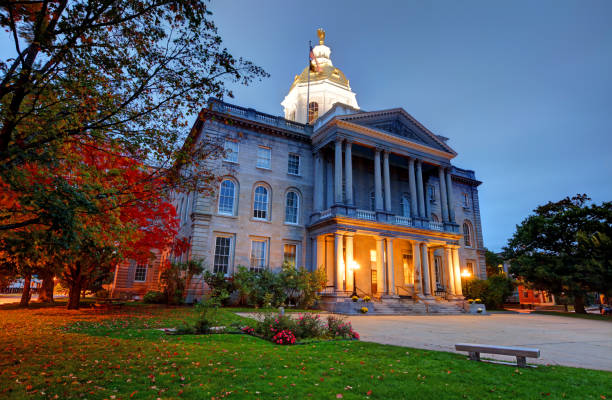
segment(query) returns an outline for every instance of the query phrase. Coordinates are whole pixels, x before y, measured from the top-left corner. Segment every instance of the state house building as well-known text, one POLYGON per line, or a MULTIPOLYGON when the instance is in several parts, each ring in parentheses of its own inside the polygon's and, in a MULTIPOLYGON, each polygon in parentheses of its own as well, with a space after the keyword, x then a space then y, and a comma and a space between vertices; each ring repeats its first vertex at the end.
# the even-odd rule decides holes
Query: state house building
MULTIPOLYGON (((480 183, 473 172, 453 165, 451 161, 458 154, 448 145, 448 139, 430 131, 402 108, 373 111, 361 110, 347 78, 332 62, 329 47, 324 44, 324 32, 319 30, 319 44, 312 51, 319 67, 312 73, 308 65, 294 80, 283 102, 284 118, 212 99, 203 110, 203 121, 195 124, 200 135, 223 137, 226 155, 211 164, 222 178, 215 196, 206 196, 195 193, 181 195, 174 200, 181 219, 181 234, 191 240, 190 258, 203 259, 208 269, 231 275, 240 264, 255 269, 279 269, 285 261, 310 269, 323 268, 327 275, 326 299, 345 297, 353 290, 354 273, 358 294, 391 299, 400 297, 441 302, 462 298, 461 273, 484 278, 486 273, 477 187, 480 183)), ((160 274, 155 267, 132 265, 117 272, 115 290, 141 292, 156 285, 160 274)), ((191 289, 196 296, 204 287, 200 280, 191 289)))

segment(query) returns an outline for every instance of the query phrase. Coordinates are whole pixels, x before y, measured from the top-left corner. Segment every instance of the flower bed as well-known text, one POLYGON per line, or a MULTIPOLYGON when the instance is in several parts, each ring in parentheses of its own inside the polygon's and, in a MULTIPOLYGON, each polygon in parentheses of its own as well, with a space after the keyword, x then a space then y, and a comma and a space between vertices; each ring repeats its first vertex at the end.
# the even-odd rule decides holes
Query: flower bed
POLYGON ((286 345, 296 344, 313 339, 325 340, 344 339, 359 340, 359 334, 353 330, 351 324, 343 318, 335 316, 328 316, 325 321, 321 319, 320 315, 307 313, 309 314, 300 314, 295 320, 288 315, 270 314, 266 314, 257 322, 252 326, 245 326, 240 329, 243 333, 259 337, 277 344, 286 345))

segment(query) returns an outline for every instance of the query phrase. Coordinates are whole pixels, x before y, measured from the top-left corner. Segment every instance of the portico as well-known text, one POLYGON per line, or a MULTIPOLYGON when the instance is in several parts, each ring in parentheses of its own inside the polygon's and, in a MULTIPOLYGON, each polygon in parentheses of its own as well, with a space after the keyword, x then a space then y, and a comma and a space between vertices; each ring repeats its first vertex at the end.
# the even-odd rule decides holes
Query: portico
POLYGON ((349 296, 353 291, 353 274, 355 274, 356 292, 361 297, 367 295, 379 298, 404 298, 432 300, 436 298, 452 300, 461 294, 460 270, 456 235, 445 233, 433 236, 422 229, 395 226, 390 224, 364 221, 355 223, 351 218, 340 217, 324 220, 312 226, 311 235, 314 268, 326 270, 327 281, 325 294, 329 296, 349 296))

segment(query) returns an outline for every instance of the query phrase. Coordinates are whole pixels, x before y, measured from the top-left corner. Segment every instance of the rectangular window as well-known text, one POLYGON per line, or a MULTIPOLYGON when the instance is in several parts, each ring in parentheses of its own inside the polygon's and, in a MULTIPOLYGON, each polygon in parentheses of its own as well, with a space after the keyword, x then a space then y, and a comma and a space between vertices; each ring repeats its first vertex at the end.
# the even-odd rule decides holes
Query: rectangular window
POLYGON ((469 197, 468 193, 463 193, 463 207, 465 208, 469 208, 469 197))
POLYGON ((404 275, 404 284, 409 285, 414 284, 414 271, 413 266, 412 255, 408 251, 402 252, 402 259, 404 275))
POLYGON ((466 264, 466 268, 469 273, 473 276, 474 276, 474 270, 475 272, 474 263, 473 261, 467 261, 466 264))
POLYGON ((269 169, 271 168, 271 149, 267 147, 259 146, 257 152, 257 161, 256 166, 260 168, 269 169))
POLYGON ((284 252, 283 261, 289 263, 294 267, 296 266, 297 250, 297 245, 295 244, 284 244, 284 252))
POLYGON ((214 273, 223 272, 221 273, 227 274, 229 270, 231 255, 231 248, 232 238, 227 236, 216 236, 213 270, 214 273))
POLYGON ((430 202, 435 202, 435 187, 433 186, 428 186, 427 189, 428 194, 428 198, 430 202))
POLYGON ((299 175, 300 171, 300 156, 296 154, 290 153, 288 156, 288 173, 294 175, 299 175))
POLYGON ((239 143, 236 141, 228 139, 225 139, 224 146, 224 152, 225 156, 224 159, 225 161, 237 163, 238 161, 239 143))
POLYGON ((267 267, 267 240, 257 239, 259 240, 251 240, 251 252, 250 267, 251 271, 260 271, 267 267))
POLYGON ((146 280, 147 269, 147 265, 145 264, 137 264, 135 270, 134 281, 137 282, 145 282, 146 280))

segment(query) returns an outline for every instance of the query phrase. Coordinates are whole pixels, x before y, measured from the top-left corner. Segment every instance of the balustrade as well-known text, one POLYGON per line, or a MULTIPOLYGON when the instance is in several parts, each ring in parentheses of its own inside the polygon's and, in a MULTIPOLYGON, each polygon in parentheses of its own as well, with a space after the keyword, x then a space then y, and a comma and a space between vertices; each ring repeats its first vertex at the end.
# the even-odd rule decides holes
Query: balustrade
POLYGON ((412 220, 410 217, 406 217, 397 215, 395 217, 395 224, 399 225, 408 226, 413 226, 412 220))
POLYGON ((356 216, 358 219, 362 219, 371 221, 375 221, 376 219, 376 213, 373 211, 356 209, 356 216))

